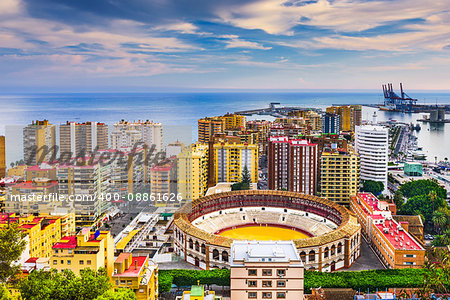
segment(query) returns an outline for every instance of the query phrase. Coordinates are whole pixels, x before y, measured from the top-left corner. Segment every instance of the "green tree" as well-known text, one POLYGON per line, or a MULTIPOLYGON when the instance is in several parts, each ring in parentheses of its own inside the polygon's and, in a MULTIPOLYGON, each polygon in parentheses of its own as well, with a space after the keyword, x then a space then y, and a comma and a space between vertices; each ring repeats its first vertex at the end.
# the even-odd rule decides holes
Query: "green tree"
POLYGON ((443 231, 443 230, 447 224, 447 216, 442 210, 438 210, 433 212, 432 221, 435 227, 437 232, 442 233, 443 231))
POLYGON ((10 278, 18 273, 20 266, 15 263, 20 257, 26 246, 25 235, 22 230, 20 230, 17 224, 12 224, 7 228, 0 231, 0 283, 5 282, 9 278, 10 278))
POLYGON ((4 284, 0 284, 0 300, 11 300, 12 298, 10 294, 10 293, 7 288, 4 284))
POLYGON ((445 207, 446 203, 442 198, 438 197, 435 198, 434 202, 432 202, 429 195, 418 195, 420 196, 415 196, 408 199, 408 200, 402 207, 399 211, 399 214, 412 215, 423 215, 427 224, 432 224, 432 220, 433 216, 434 208, 438 208, 445 207))
POLYGON ((80 270, 80 276, 76 276, 71 270, 64 270, 59 273, 54 269, 49 272, 43 271, 34 271, 24 280, 19 285, 19 289, 22 297, 27 300, 93 300, 107 292, 112 287, 105 270, 103 269, 96 271, 89 269, 80 270))
POLYGON ((135 294, 131 289, 127 288, 120 288, 115 291, 113 290, 108 290, 105 294, 101 295, 94 299, 96 300, 135 300, 137 299, 135 294))
POLYGON ((402 207, 404 203, 404 200, 402 192, 399 190, 397 190, 394 195, 393 200, 397 208, 397 210, 400 210, 402 207))
POLYGON ((408 198, 415 196, 424 195, 429 195, 430 191, 435 191, 437 196, 444 199, 447 197, 447 193, 446 189, 440 186, 436 181, 431 180, 427 180, 421 179, 423 180, 419 180, 411 181, 406 183, 401 186, 400 190, 405 197, 408 198))
POLYGON ((381 193, 384 189, 384 185, 382 182, 370 180, 365 180, 363 183, 363 191, 373 193, 371 194, 377 195, 381 194, 381 193))
POLYGON ((251 175, 246 165, 245 165, 242 172, 242 177, 241 181, 242 183, 250 185, 251 181, 251 175))
POLYGON ((241 181, 231 185, 231 189, 232 191, 239 190, 249 190, 250 188, 251 180, 251 176, 247 166, 244 166, 242 173, 241 180, 241 181))

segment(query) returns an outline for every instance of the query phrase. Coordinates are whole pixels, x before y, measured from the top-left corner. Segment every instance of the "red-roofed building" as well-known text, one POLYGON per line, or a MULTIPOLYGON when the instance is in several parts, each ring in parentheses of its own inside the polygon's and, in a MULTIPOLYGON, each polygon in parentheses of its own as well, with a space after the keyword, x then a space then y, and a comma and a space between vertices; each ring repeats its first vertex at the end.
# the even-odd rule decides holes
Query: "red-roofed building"
POLYGON ((306 194, 315 195, 317 188, 318 164, 318 146, 305 140, 299 139, 294 139, 287 136, 270 136, 268 146, 268 187, 272 190, 276 190, 285 189, 289 191, 298 192, 306 194))
POLYGON ((114 273, 113 278, 115 288, 128 288, 133 289, 138 300, 156 300, 158 297, 158 269, 157 265, 150 261, 148 256, 134 256, 130 253, 121 253, 116 259, 114 263, 114 273))
POLYGON ((408 232, 408 226, 403 222, 397 223, 392 216, 396 211, 395 204, 389 203, 378 199, 370 193, 360 193, 351 198, 351 209, 356 215, 361 226, 363 234, 368 238, 374 248, 387 266, 391 268, 421 268, 424 264, 425 250, 420 242, 408 232))
POLYGON ((50 263, 51 267, 59 271, 66 269, 72 270, 75 274, 79 275, 80 271, 85 268, 96 270, 100 268, 106 268, 107 273, 110 278, 113 274, 114 252, 114 242, 109 231, 98 231, 95 233, 90 232, 90 228, 84 228, 75 236, 68 236, 61 239, 52 246, 53 254, 50 263))

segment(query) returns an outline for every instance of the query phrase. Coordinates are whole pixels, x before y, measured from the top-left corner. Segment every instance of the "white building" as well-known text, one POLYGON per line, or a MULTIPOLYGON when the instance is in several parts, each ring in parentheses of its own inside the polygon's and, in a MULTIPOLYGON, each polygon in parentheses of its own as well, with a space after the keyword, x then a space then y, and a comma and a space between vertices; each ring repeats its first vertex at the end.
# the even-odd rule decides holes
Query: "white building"
POLYGON ((303 299, 304 290, 304 267, 296 248, 292 241, 234 241, 231 247, 231 273, 230 277, 231 283, 231 299, 279 299, 296 300, 303 299))
MULTIPOLYGON (((149 121, 128 122, 128 121, 121 120, 119 123, 114 124, 114 128, 111 134, 111 148, 115 149, 119 149, 125 147, 133 147, 136 143, 140 142, 145 143, 148 147, 152 148, 152 145, 155 145, 155 153, 163 151, 163 141, 162 124, 149 121)), ((137 145, 141 147, 143 145, 137 145)))
POLYGON ((361 180, 371 180, 383 182, 385 190, 387 190, 388 164, 388 140, 389 134, 388 128, 382 126, 370 125, 364 125, 362 126, 356 126, 355 135, 355 150, 360 154, 360 176, 361 180))

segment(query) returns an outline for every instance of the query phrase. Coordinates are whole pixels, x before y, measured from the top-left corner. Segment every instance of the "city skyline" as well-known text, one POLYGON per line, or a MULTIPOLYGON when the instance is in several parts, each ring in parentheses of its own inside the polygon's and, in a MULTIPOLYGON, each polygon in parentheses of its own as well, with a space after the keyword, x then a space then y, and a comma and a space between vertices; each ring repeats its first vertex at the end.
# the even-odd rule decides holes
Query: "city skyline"
POLYGON ((341 0, 295 1, 256 0, 177 3, 173 1, 141 1, 113 2, 104 0, 93 3, 89 1, 62 2, 54 0, 8 0, 0 2, 0 63, 4 76, 0 89, 7 92, 30 91, 139 91, 209 89, 286 89, 290 90, 319 89, 378 89, 383 82, 404 82, 409 90, 449 90, 445 75, 450 65, 448 54, 450 43, 448 3, 442 0, 432 2, 399 0, 389 1, 345 1, 341 0))

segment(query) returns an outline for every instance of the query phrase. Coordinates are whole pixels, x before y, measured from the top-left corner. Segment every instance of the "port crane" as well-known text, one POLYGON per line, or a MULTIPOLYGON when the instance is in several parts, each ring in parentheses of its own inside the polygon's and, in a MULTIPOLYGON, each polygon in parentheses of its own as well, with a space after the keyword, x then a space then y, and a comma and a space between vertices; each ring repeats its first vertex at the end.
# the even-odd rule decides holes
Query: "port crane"
POLYGON ((382 86, 384 97, 384 106, 382 109, 393 111, 398 111, 409 112, 413 111, 414 104, 415 106, 418 99, 414 99, 407 95, 403 90, 402 82, 400 85, 400 96, 395 93, 393 89, 392 83, 388 83, 383 85, 382 86))

